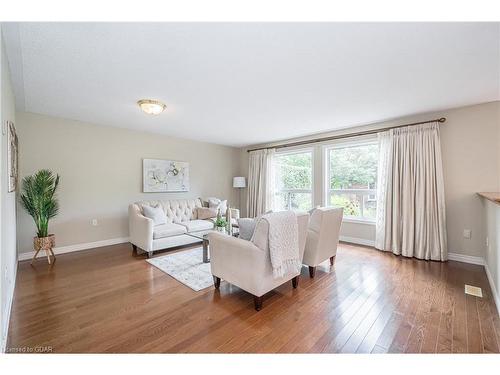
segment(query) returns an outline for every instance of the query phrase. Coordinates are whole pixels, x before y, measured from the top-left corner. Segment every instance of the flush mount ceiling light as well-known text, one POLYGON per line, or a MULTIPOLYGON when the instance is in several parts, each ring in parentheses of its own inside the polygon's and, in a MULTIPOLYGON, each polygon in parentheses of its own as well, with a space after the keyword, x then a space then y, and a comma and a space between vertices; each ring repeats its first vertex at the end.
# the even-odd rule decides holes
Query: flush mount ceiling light
POLYGON ((155 115, 157 115, 161 113, 166 109, 166 105, 163 103, 157 100, 147 99, 142 99, 137 102, 137 103, 140 107, 142 111, 148 114, 155 115))

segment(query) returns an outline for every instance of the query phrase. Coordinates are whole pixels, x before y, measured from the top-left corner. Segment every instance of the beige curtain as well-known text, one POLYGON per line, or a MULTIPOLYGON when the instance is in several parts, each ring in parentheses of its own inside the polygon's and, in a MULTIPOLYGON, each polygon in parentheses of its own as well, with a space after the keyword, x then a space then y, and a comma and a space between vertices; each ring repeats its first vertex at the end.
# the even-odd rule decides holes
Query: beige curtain
POLYGON ((443 261, 447 260, 447 243, 444 188, 439 130, 439 123, 433 123, 394 129, 379 134, 379 161, 377 191, 376 248, 407 257, 415 257, 421 259, 443 261))
POLYGON ((274 149, 270 149, 266 150, 250 151, 249 158, 248 193, 247 202, 247 211, 248 217, 256 217, 264 213, 272 208, 274 183, 273 182, 274 175, 273 170, 273 158, 275 151, 274 149))

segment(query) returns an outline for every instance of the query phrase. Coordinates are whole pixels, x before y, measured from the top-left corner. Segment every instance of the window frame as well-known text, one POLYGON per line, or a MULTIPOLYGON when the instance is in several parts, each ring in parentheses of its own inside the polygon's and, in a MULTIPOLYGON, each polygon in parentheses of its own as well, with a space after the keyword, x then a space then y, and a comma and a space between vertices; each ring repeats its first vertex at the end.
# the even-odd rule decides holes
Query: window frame
MULTIPOLYGON (((279 150, 275 151, 273 159, 280 156, 299 154, 308 152, 311 153, 311 190, 303 189, 290 189, 276 190, 276 181, 277 173, 278 172, 274 171, 273 182, 274 183, 273 190, 273 209, 277 209, 274 206, 274 201, 276 196, 278 192, 306 193, 311 193, 311 209, 315 207, 314 204, 315 200, 314 199, 314 167, 315 163, 314 162, 315 152, 314 147, 302 147, 300 148, 287 149, 279 150)), ((273 169, 275 169, 275 165, 273 165, 273 169)), ((276 162, 273 160, 273 164, 276 162)))
MULTIPOLYGON (((324 167, 323 174, 326 178, 323 182, 323 190, 324 206, 328 207, 332 207, 330 204, 330 199, 331 193, 336 191, 346 193, 365 193, 377 195, 377 189, 330 189, 330 151, 332 150, 345 148, 365 146, 378 144, 378 140, 376 136, 355 140, 349 140, 328 144, 323 146, 323 155, 324 167)), ((361 224, 372 225, 376 225, 376 219, 370 219, 372 218, 354 216, 344 215, 343 220, 345 222, 357 223, 361 224)))

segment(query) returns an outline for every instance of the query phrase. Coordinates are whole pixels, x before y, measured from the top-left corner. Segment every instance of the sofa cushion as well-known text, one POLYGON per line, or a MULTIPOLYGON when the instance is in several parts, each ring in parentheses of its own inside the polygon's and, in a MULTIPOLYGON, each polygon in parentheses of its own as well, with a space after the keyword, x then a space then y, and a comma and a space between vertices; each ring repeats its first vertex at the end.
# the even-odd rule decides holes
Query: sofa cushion
POLYGON ((143 206, 143 212, 144 216, 148 218, 153 220, 153 223, 155 226, 165 224, 167 223, 167 218, 165 214, 165 213, 161 207, 143 206))
POLYGON ((214 226, 212 222, 208 220, 190 220, 192 221, 188 221, 179 223, 179 225, 180 225, 184 226, 188 233, 189 232, 194 232, 198 231, 209 230, 214 228, 214 226))
POLYGON ((162 238, 169 237, 186 233, 186 227, 179 224, 169 223, 167 224, 159 225, 154 227, 153 232, 153 239, 157 239, 162 238))

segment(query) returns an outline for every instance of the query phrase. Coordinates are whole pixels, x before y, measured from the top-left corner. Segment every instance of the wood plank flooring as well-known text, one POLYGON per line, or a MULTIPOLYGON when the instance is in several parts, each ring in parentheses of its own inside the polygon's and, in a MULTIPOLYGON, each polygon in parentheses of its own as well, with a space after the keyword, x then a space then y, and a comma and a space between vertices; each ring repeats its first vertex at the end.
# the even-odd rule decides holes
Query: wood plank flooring
POLYGON ((129 243, 58 256, 56 263, 51 267, 41 259, 32 267, 27 261, 19 264, 9 332, 8 348, 49 347, 55 352, 117 352, 285 353, 323 352, 342 353, 499 353, 500 321, 483 267, 456 262, 439 263, 407 259, 363 247, 341 244, 333 267, 327 262, 318 267, 315 279, 310 279, 304 266, 298 289, 293 290, 290 282, 265 295, 263 309, 257 313, 253 308, 253 299, 249 294, 223 281, 219 292, 212 287, 195 292, 146 262, 145 256, 133 254, 129 243), (464 294, 464 283, 482 287, 483 299, 464 294))

